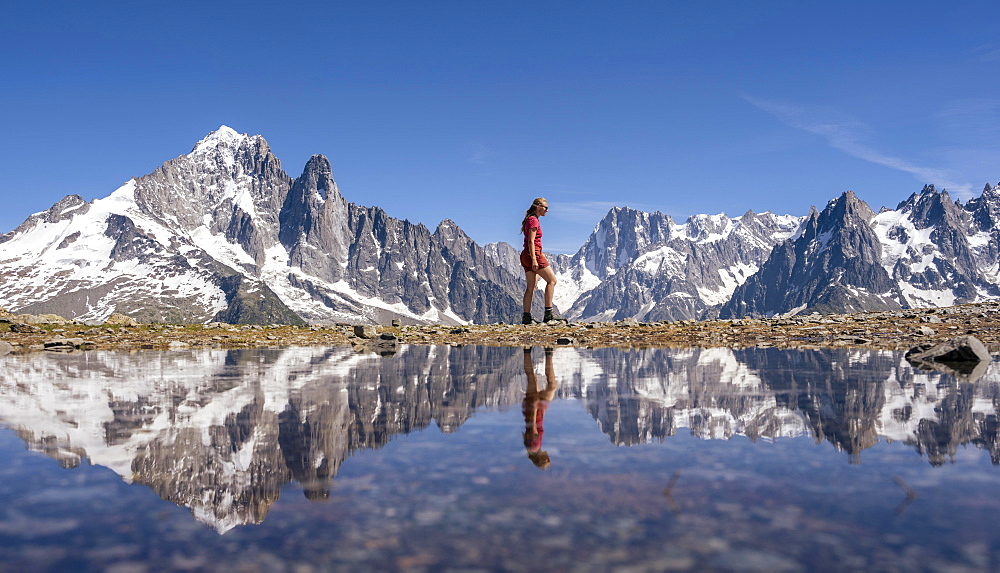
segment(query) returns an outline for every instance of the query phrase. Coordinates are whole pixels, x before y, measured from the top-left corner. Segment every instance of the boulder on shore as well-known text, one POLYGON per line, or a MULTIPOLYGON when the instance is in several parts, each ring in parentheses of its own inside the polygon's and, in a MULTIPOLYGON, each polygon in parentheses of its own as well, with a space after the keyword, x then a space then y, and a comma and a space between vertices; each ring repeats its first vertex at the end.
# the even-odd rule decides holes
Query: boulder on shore
POLYGON ((973 382, 983 375, 992 359, 985 345, 974 336, 969 335, 954 338, 936 345, 926 344, 915 346, 905 353, 906 360, 913 366, 920 368, 940 371, 951 374, 957 379, 969 382, 973 382))
POLYGON ((355 325, 353 328, 354 335, 359 338, 366 339, 373 339, 379 334, 375 326, 369 325, 355 325))

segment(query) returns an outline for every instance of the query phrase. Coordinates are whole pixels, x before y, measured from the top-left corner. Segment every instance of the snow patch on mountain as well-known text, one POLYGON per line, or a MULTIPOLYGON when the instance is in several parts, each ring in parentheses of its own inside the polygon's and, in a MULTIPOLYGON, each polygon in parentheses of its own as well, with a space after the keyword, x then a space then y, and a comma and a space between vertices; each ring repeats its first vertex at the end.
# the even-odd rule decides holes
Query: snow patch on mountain
POLYGON ((921 272, 927 268, 933 260, 934 245, 930 239, 935 227, 917 229, 913 222, 903 211, 886 211, 876 215, 873 221, 873 228, 878 237, 883 248, 883 266, 890 274, 900 260, 904 258, 904 263, 911 261, 907 265, 911 272, 921 272))
POLYGON ((697 291, 700 299, 710 306, 714 306, 723 304, 730 299, 736 288, 743 283, 759 269, 756 265, 748 264, 736 264, 726 268, 719 268, 718 271, 722 284, 714 289, 703 287, 698 287, 697 291))

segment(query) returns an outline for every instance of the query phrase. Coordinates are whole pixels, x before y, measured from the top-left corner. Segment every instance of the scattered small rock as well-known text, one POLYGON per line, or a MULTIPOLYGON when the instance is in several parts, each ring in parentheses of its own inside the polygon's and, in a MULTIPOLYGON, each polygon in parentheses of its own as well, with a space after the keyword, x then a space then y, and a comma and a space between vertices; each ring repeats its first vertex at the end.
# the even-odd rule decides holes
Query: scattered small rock
POLYGON ((28 334, 39 334, 45 331, 39 327, 29 324, 19 322, 15 322, 10 324, 10 331, 15 333, 28 334))
POLYGON ((105 321, 106 324, 129 326, 137 326, 140 324, 134 319, 126 315, 117 312, 111 314, 105 321))
POLYGON ((41 329, 20 319, 21 315, 0 315, 0 339, 10 343, 14 353, 44 349, 43 341, 66 337, 71 333, 91 339, 83 348, 166 349, 171 339, 197 346, 236 348, 276 345, 357 344, 362 352, 393 353, 397 344, 479 344, 509 346, 537 345, 548 346, 709 347, 722 346, 735 348, 772 346, 787 347, 857 346, 883 349, 904 350, 913 346, 915 341, 932 343, 963 333, 977 336, 988 348, 1000 352, 1000 303, 975 303, 947 308, 793 317, 764 317, 723 320, 714 319, 649 322, 630 321, 578 323, 554 322, 527 328, 521 325, 448 325, 436 324, 400 326, 390 330, 388 326, 333 324, 298 328, 272 325, 268 327, 211 323, 204 328, 194 328, 190 325, 141 324, 124 315, 101 327, 58 335, 47 326, 41 329), (381 338, 381 334, 389 334, 397 338, 381 338), (943 323, 934 323, 932 316, 938 317, 943 323))
POLYGON ((83 339, 79 338, 59 338, 43 342, 43 350, 57 352, 69 352, 81 348, 85 343, 83 339))

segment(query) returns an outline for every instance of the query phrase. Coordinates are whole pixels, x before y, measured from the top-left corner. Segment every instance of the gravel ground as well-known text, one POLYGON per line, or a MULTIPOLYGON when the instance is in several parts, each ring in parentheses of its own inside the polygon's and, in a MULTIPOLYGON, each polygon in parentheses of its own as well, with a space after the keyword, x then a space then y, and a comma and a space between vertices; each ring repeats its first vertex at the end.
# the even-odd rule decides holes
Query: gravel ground
POLYGON ((973 334, 992 352, 1000 352, 1000 301, 939 308, 754 319, 658 322, 642 323, 631 320, 608 323, 553 323, 532 325, 506 324, 457 326, 437 325, 378 326, 359 336, 354 325, 269 326, 214 324, 201 325, 138 324, 120 315, 113 315, 108 324, 87 325, 48 315, 14 315, 0 310, 0 353, 48 350, 61 351, 103 349, 241 348, 353 344, 360 350, 391 352, 394 344, 518 346, 645 347, 773 347, 789 348, 842 346, 877 349, 908 349, 918 344, 939 342, 961 335, 973 334))

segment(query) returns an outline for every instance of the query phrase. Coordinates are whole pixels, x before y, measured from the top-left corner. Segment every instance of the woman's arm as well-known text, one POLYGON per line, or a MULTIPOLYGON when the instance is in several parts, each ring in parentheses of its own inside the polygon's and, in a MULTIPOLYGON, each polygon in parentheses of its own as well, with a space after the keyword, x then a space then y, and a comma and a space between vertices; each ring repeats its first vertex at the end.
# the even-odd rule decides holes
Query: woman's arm
POLYGON ((528 243, 530 251, 532 262, 532 270, 537 270, 538 266, 537 258, 535 249, 534 245, 537 232, 535 228, 530 228, 527 235, 528 243))

